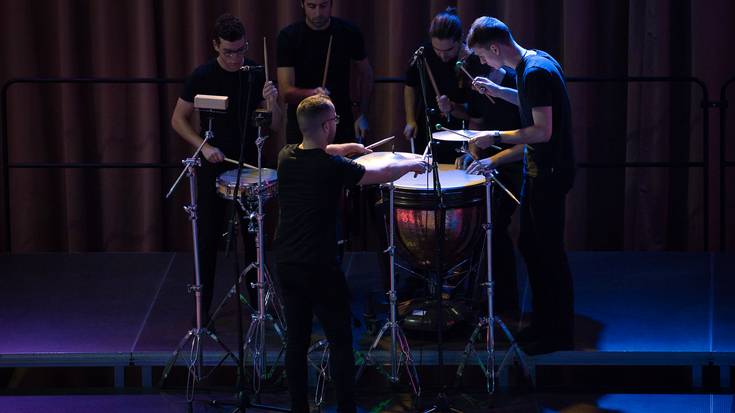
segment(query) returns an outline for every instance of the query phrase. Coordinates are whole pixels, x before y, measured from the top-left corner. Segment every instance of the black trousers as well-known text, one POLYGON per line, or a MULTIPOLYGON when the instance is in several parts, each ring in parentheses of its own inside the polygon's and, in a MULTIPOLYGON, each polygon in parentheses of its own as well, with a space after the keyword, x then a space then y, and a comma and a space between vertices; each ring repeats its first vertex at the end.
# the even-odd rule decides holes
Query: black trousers
MULTIPOLYGON (((202 167, 197 170, 197 204, 198 226, 198 239, 200 270, 200 275, 202 283, 202 312, 206 321, 212 304, 217 258, 217 253, 224 246, 234 203, 219 196, 216 189, 216 180, 219 175, 227 170, 232 168, 228 165, 218 164, 214 165, 202 160, 202 167)), ((242 225, 236 230, 240 233, 244 247, 245 265, 255 261, 256 255, 254 235, 247 232, 247 221, 242 221, 242 225)), ((251 270, 247 275, 245 284, 251 301, 256 292, 249 285, 257 279, 257 272, 251 270)), ((234 283, 234 273, 232 277, 225 280, 228 284, 234 283)), ((231 251, 236 253, 236 245, 231 245, 231 251)), ((232 242, 237 242, 237 238, 233 238, 232 242)))
POLYGON ((542 340, 559 342, 567 344, 572 343, 574 328, 574 307, 573 284, 564 245, 565 203, 566 195, 572 184, 573 174, 548 174, 535 177, 525 177, 521 201, 521 228, 519 247, 526 263, 532 294, 532 326, 540 334, 542 340))
POLYGON ((291 408, 294 413, 309 413, 307 386, 307 351, 311 343, 312 321, 314 313, 323 327, 329 343, 330 353, 330 366, 337 397, 337 411, 341 413, 353 413, 356 409, 354 393, 355 363, 352 344, 352 329, 349 292, 344 275, 337 266, 322 266, 282 263, 278 263, 277 268, 284 301, 288 333, 285 364, 291 401, 291 408))

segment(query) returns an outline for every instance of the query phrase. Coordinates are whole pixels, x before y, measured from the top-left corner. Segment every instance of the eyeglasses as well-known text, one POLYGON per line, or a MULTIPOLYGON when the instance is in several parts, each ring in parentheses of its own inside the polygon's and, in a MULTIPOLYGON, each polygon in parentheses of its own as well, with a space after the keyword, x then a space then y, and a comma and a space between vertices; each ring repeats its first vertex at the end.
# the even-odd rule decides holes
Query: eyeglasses
POLYGON ((225 49, 221 49, 221 52, 225 57, 230 58, 243 56, 248 50, 249 45, 247 41, 246 41, 244 46, 240 48, 235 50, 225 49))
POLYGON ((334 118, 330 118, 326 120, 322 123, 322 126, 328 122, 329 122, 333 120, 335 121, 335 125, 338 125, 340 121, 340 116, 336 114, 334 118))

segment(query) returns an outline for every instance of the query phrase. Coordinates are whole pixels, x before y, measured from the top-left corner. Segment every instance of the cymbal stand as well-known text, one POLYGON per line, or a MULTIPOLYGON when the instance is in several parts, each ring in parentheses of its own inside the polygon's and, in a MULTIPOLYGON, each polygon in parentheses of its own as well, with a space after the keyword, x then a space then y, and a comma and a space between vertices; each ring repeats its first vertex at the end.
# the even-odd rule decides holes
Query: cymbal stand
POLYGON ((365 355, 365 362, 361 364, 356 374, 356 382, 361 375, 365 367, 369 363, 375 365, 372 353, 378 346, 384 334, 390 329, 391 344, 390 349, 390 363, 391 367, 388 379, 393 384, 399 383, 399 370, 404 364, 411 389, 416 398, 420 397, 421 389, 419 378, 406 337, 397 321, 397 295, 395 277, 395 251, 394 204, 394 182, 387 183, 389 191, 389 246, 384 252, 388 253, 390 258, 390 290, 387 294, 389 298, 390 317, 379 331, 371 346, 365 355))
POLYGON ((188 372, 186 392, 188 403, 193 402, 195 385, 206 377, 203 373, 203 352, 201 343, 202 337, 208 337, 222 348, 226 352, 217 365, 218 368, 229 356, 238 365, 238 359, 220 339, 211 331, 202 325, 202 299, 198 242, 196 168, 202 164, 199 155, 204 145, 213 138, 212 125, 212 115, 210 114, 208 121, 208 129, 205 133, 205 138, 192 156, 182 161, 185 166, 181 173, 166 195, 168 199, 185 174, 189 179, 190 198, 191 203, 183 208, 188 213, 191 222, 193 243, 194 259, 195 285, 189 287, 188 291, 195 294, 195 303, 196 327, 188 331, 181 340, 165 368, 159 382, 159 387, 163 385, 170 373, 178 358, 179 354, 186 344, 191 340, 191 346, 188 363, 188 372))
POLYGON ((495 170, 484 171, 485 181, 486 222, 483 226, 485 230, 487 262, 487 281, 481 285, 486 288, 487 300, 487 316, 481 316, 464 349, 463 358, 456 371, 457 383, 462 378, 468 358, 474 355, 486 378, 486 389, 489 394, 494 394, 496 390, 496 375, 506 368, 515 355, 526 377, 530 377, 530 372, 523 352, 504 322, 494 314, 494 285, 492 267, 492 191, 493 183, 497 183, 499 187, 507 193, 518 204, 518 199, 497 179, 495 170), (496 370, 495 355, 495 326, 499 327, 510 343, 510 347, 506 351, 500 364, 496 370), (480 353, 474 348, 483 331, 485 335, 485 360, 484 364, 480 353))

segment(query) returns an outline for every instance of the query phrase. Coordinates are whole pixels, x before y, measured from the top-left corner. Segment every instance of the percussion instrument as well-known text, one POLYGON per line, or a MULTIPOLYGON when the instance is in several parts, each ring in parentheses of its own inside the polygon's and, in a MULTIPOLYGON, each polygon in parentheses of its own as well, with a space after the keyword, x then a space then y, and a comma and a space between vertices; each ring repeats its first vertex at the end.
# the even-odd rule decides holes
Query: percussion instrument
MULTIPOLYGON (((445 207, 440 213, 444 213, 444 236, 442 242, 442 271, 448 270, 472 255, 475 244, 480 238, 484 204, 484 176, 467 174, 465 170, 455 170, 453 165, 439 165, 439 179, 445 207)), ((394 213, 399 250, 413 266, 420 270, 436 271, 435 264, 437 243, 435 221, 435 214, 438 204, 431 173, 426 173, 418 175, 407 174, 394 182, 394 213)), ((387 197, 388 188, 384 188, 383 196, 387 197)))
MULTIPOLYGON (((258 169, 241 169, 239 188, 236 192, 235 188, 237 177, 237 170, 233 169, 225 172, 219 175, 216 181, 217 191, 220 196, 226 199, 232 199, 236 196, 245 199, 252 199, 257 197, 258 185, 258 169)), ((265 201, 277 195, 277 171, 272 169, 264 168, 262 170, 263 195, 265 201)))

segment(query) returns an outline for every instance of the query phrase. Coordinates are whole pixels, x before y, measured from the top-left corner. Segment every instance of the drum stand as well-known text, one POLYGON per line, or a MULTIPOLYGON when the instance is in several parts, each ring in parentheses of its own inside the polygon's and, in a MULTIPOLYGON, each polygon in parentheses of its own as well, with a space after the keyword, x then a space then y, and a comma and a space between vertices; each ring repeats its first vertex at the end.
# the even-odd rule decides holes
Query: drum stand
POLYGON ((404 363, 411 388, 416 397, 420 397, 421 389, 417 372, 411 355, 411 351, 405 335, 397 322, 397 295, 395 281, 395 270, 394 211, 394 183, 387 184, 389 189, 389 246, 384 252, 388 253, 390 258, 390 290, 387 294, 389 298, 390 314, 390 319, 383 325, 365 356, 365 362, 361 364, 356 374, 356 382, 359 378, 368 363, 376 365, 371 353, 377 348, 384 334, 390 329, 391 344, 390 349, 390 359, 391 369, 388 378, 391 383, 396 384, 399 380, 399 370, 404 363))
POLYGON ((465 347, 462 360, 457 370, 456 375, 458 382, 462 377, 468 359, 471 355, 475 356, 486 378, 486 389, 489 394, 494 394, 496 389, 496 375, 502 372, 515 355, 524 372, 525 377, 530 377, 528 365, 523 352, 511 333, 502 320, 494 314, 493 300, 494 294, 494 285, 492 269, 492 188, 495 181, 516 203, 520 203, 514 195, 497 179, 495 169, 485 172, 486 221, 484 225, 486 236, 487 274, 487 282, 480 284, 486 288, 487 298, 487 316, 480 317, 465 347), (506 351, 500 364, 496 370, 495 357, 495 331, 496 324, 510 342, 510 346, 506 351), (483 331, 485 335, 485 352, 486 358, 484 364, 479 352, 474 348, 483 331))
POLYGON ((188 403, 193 403, 195 384, 207 377, 203 375, 203 362, 202 337, 208 337, 222 348, 226 353, 218 363, 217 367, 229 357, 238 365, 240 361, 215 334, 202 325, 202 299, 198 244, 196 168, 202 164, 199 155, 203 146, 213 137, 212 126, 212 115, 208 118, 208 129, 205 133, 205 139, 192 156, 182 161, 185 166, 181 173, 166 195, 168 199, 186 173, 189 179, 190 197, 191 201, 190 205, 184 207, 191 221, 193 242, 195 279, 195 285, 189 287, 188 291, 195 293, 195 304, 196 326, 187 332, 178 345, 171 358, 165 368, 159 382, 159 388, 164 384, 177 360, 180 353, 186 344, 191 340, 191 348, 188 363, 188 372, 186 394, 188 403))

